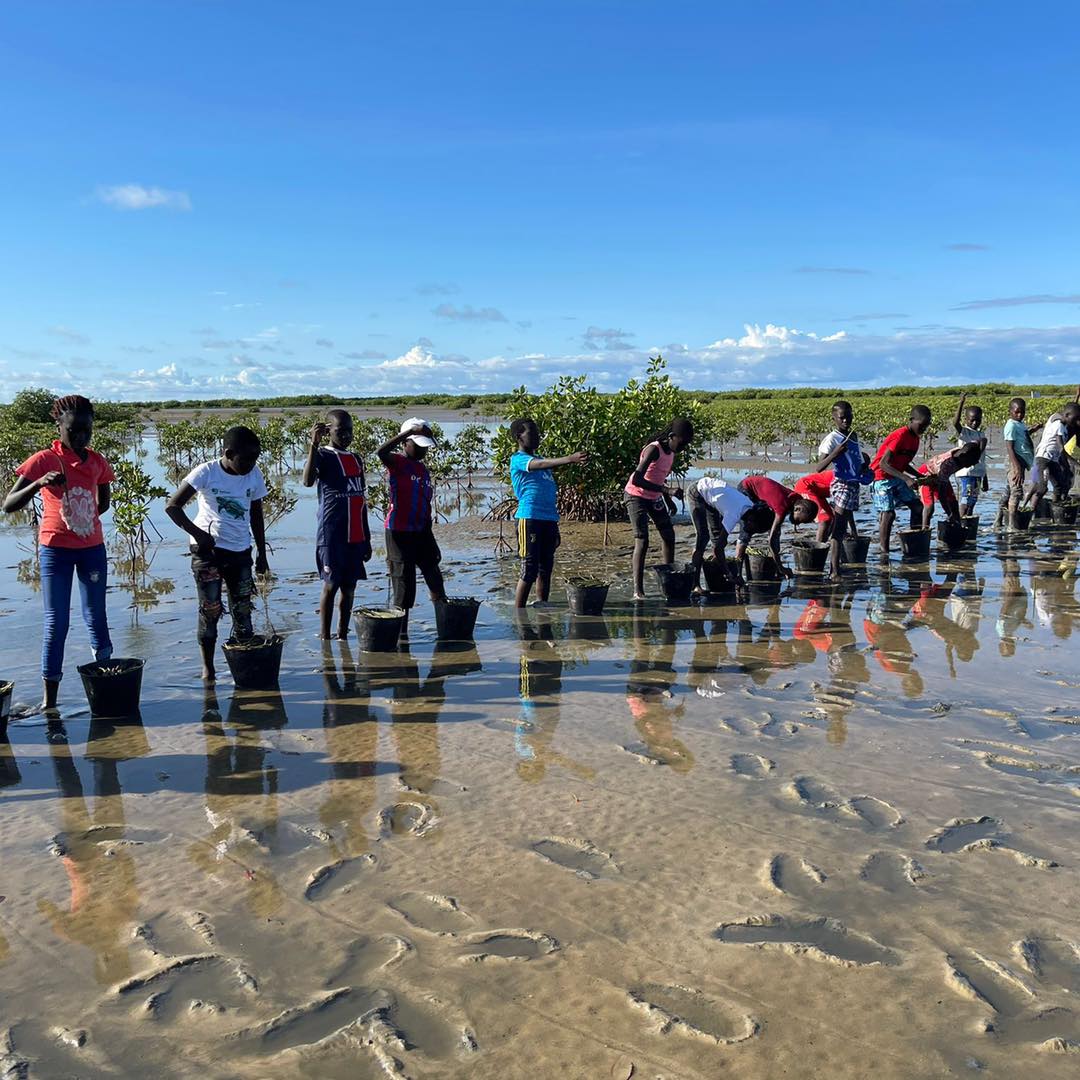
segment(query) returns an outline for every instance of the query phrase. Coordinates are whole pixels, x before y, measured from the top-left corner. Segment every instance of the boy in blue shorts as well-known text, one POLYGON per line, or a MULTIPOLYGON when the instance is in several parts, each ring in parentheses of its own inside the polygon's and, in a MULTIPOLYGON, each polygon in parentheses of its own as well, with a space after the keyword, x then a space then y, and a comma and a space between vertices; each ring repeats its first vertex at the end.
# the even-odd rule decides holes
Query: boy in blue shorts
POLYGON ((346 640, 357 582, 367 578, 365 564, 372 555, 363 458, 349 449, 353 439, 353 421, 347 410, 335 409, 327 412, 326 423, 317 423, 312 427, 310 448, 303 472, 303 485, 309 488, 318 482, 318 520, 316 546, 316 566, 323 585, 320 601, 320 638, 330 639, 334 603, 338 599, 338 639, 346 640), (329 447, 320 445, 325 436, 329 436, 329 447))
POLYGON ((523 418, 511 422, 510 434, 519 447, 510 460, 512 488, 519 504, 517 514, 521 572, 515 595, 515 607, 525 608, 534 581, 538 582, 537 591, 538 601, 543 603, 548 601, 555 552, 560 543, 557 503, 557 486, 552 470, 567 465, 585 463, 589 456, 583 451, 559 458, 545 459, 536 456, 541 434, 533 419, 523 418))
MULTIPOLYGON (((980 493, 988 490, 988 482, 985 456, 983 453, 975 464, 956 473, 958 489, 958 498, 963 516, 972 516, 980 493)), ((969 406, 965 411, 966 392, 960 397, 953 424, 957 439, 957 446, 961 447, 967 444, 985 443, 985 435, 982 430, 983 420, 983 409, 978 406, 969 406)))
POLYGON ((912 407, 908 423, 890 433, 882 443, 870 466, 874 473, 873 504, 879 515, 879 543, 882 557, 888 554, 897 505, 907 506, 910 513, 910 527, 917 530, 921 523, 921 503, 916 491, 922 479, 911 464, 920 447, 921 438, 931 424, 931 410, 922 404, 912 407))

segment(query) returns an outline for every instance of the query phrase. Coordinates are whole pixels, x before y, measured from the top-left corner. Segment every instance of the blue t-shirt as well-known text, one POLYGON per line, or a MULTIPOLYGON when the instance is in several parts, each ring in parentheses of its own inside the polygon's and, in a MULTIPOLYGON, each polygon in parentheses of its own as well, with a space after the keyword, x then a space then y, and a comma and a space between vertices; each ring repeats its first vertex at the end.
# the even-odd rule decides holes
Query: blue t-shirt
POLYGON ((1034 463, 1034 447, 1029 433, 1025 424, 1010 417, 1004 426, 1003 436, 1005 442, 1013 442, 1015 455, 1030 469, 1034 463))
POLYGON ((551 469, 529 470, 529 464, 535 457, 523 451, 517 451, 510 458, 512 488, 519 504, 515 517, 520 519, 559 521, 556 499, 557 485, 551 469))
MULTIPOLYGON (((850 483, 861 482, 864 470, 861 449, 856 435, 852 433, 847 436, 845 449, 834 461, 832 467, 835 479, 850 483)), ((834 429, 819 445, 819 457, 825 457, 845 441, 845 435, 834 429)))

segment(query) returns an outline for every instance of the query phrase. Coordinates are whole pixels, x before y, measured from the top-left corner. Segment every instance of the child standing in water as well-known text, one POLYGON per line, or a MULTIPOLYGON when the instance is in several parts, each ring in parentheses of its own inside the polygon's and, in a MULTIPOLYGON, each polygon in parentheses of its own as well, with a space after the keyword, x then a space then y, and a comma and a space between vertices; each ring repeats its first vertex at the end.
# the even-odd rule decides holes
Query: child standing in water
POLYGON ((55 711, 62 673, 65 644, 70 622, 72 576, 78 576, 83 613, 95 659, 102 662, 113 656, 106 609, 108 563, 100 517, 109 507, 113 470, 103 456, 90 448, 95 410, 89 400, 77 394, 56 399, 50 412, 59 433, 51 448, 34 454, 17 468, 17 479, 2 505, 6 514, 23 510, 39 492, 42 500, 39 545, 41 588, 44 610, 42 654, 43 710, 55 711))
POLYGON ((257 463, 262 446, 256 433, 243 425, 228 429, 223 436, 223 453, 219 459, 196 466, 184 479, 166 504, 166 512, 173 522, 191 537, 191 563, 199 605, 197 635, 202 657, 202 678, 209 683, 216 679, 215 656, 218 623, 223 612, 222 597, 223 584, 227 591, 235 641, 252 639, 252 598, 254 593, 252 539, 255 544, 254 572, 262 574, 268 573, 262 500, 269 492, 257 463), (197 497, 197 512, 193 522, 183 509, 193 497, 197 497))
POLYGON ((533 419, 524 418, 513 421, 510 426, 510 434, 519 447, 510 460, 512 488, 519 504, 517 514, 521 571, 515 594, 515 606, 521 608, 526 605, 533 583, 537 581, 537 598, 542 604, 548 601, 555 553, 560 543, 557 503, 557 486, 552 470, 566 465, 581 464, 588 460, 587 453, 579 452, 560 458, 546 459, 536 456, 541 434, 533 419))
MULTIPOLYGON (((956 473, 959 491, 959 501, 964 516, 972 516, 980 493, 988 490, 988 482, 985 459, 985 455, 981 454, 975 465, 962 469, 956 473)), ((966 444, 986 443, 986 439, 982 430, 983 420, 983 409, 978 406, 968 406, 965 412, 966 392, 960 397, 953 424, 958 439, 957 446, 961 447, 966 444)))
POLYGON ((422 572, 433 602, 445 601, 446 595, 440 566, 441 553, 433 533, 432 522, 433 487, 429 471, 423 460, 435 443, 430 425, 422 419, 412 418, 404 421, 398 434, 380 447, 376 452, 389 473, 389 503, 385 523, 388 566, 393 588, 393 603, 406 612, 400 636, 407 638, 408 614, 415 602, 417 568, 422 572), (396 452, 399 446, 404 446, 404 453, 396 452))
POLYGON ((677 418, 642 448, 637 467, 626 483, 624 497, 635 539, 632 558, 633 596, 634 601, 644 600, 644 564, 649 545, 649 520, 653 520, 662 541, 663 563, 670 564, 674 559, 675 534, 671 520, 672 498, 683 498, 682 488, 670 488, 666 482, 672 470, 676 454, 693 440, 693 424, 688 418, 677 418))
POLYGON ((981 459, 985 448, 985 439, 977 442, 962 442, 958 447, 934 456, 922 464, 918 470, 919 475, 927 478, 927 482, 920 489, 920 499, 923 505, 922 528, 930 528, 935 506, 939 501, 948 519, 956 522, 960 522, 961 506, 952 487, 951 476, 972 475, 969 470, 981 459))
POLYGON ((1009 418, 1003 428, 1003 439, 1007 462, 1007 479, 1005 492, 1001 500, 995 522, 995 529, 1011 525, 1011 516, 1019 507, 1023 499, 1026 473, 1034 466, 1034 446, 1031 436, 1044 425, 1028 428, 1025 423, 1026 401, 1021 397, 1015 397, 1009 401, 1009 418))
POLYGON ((873 475, 869 468, 869 458, 861 451, 857 435, 852 431, 853 409, 849 402, 840 399, 832 407, 833 430, 820 442, 818 451, 820 458, 815 466, 815 474, 832 469, 833 479, 829 488, 829 502, 835 512, 830 537, 830 572, 834 577, 840 573, 842 543, 848 532, 857 536, 855 513, 859 506, 861 485, 872 483, 873 475))
POLYGON ((912 407, 908 423, 890 433, 882 443, 870 466, 874 473, 873 496, 874 506, 879 514, 879 543, 882 557, 888 554, 893 524, 898 504, 907 506, 910 513, 910 528, 917 529, 920 525, 920 501, 916 491, 921 479, 910 463, 918 452, 921 438, 931 424, 931 410, 922 404, 912 407))
POLYGON ((346 640, 357 582, 367 578, 365 565, 372 553, 366 496, 365 472, 362 456, 349 450, 353 437, 353 421, 347 410, 335 409, 327 413, 327 423, 315 423, 311 433, 311 445, 303 474, 303 485, 309 487, 318 482, 318 523, 316 543, 316 566, 323 584, 320 602, 320 638, 330 639, 334 602, 338 598, 338 639, 346 640), (329 447, 321 447, 321 440, 329 435, 329 447))
POLYGON ((817 516, 818 506, 813 500, 761 474, 751 474, 738 483, 738 490, 754 501, 764 503, 773 511, 773 519, 769 532, 768 541, 776 565, 787 578, 793 576, 793 572, 780 562, 780 532, 785 519, 797 525, 809 523, 817 516))

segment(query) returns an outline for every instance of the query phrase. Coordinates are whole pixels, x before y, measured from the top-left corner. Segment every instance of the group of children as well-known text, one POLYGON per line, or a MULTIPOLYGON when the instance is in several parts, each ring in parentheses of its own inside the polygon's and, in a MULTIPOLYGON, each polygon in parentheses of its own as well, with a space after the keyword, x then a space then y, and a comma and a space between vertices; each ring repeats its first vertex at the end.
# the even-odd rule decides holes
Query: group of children
MULTIPOLYGON (((678 417, 646 443, 623 491, 634 540, 631 564, 634 601, 644 599, 644 570, 652 524, 661 539, 663 563, 675 560, 674 500, 686 500, 695 532, 692 562, 700 570, 710 543, 720 574, 737 579, 750 538, 762 533, 780 571, 780 533, 785 520, 797 525, 817 520, 819 541, 829 540, 831 573, 840 573, 844 538, 855 531, 861 488, 869 485, 878 515, 881 552, 888 553, 897 508, 909 508, 912 528, 928 527, 937 503, 954 520, 973 511, 981 491, 987 491, 982 410, 961 398, 954 421, 957 445, 914 468, 913 463, 932 418, 928 407, 915 405, 906 424, 888 435, 872 460, 859 448, 851 403, 839 400, 832 408, 833 430, 821 441, 814 470, 789 488, 761 474, 734 483, 706 474, 683 489, 670 483, 677 455, 694 441, 692 421, 678 417), (724 557, 730 534, 738 533, 733 564, 724 557)), ((73 578, 77 576, 94 658, 101 662, 113 656, 105 603, 108 562, 100 516, 109 508, 113 470, 91 446, 94 412, 88 398, 70 394, 51 407, 59 438, 21 464, 2 510, 16 513, 41 494, 40 564, 44 608, 42 662, 45 710, 55 710, 69 622, 73 578)), ((258 465, 261 443, 252 429, 238 425, 225 432, 221 457, 192 468, 168 501, 165 513, 188 536, 198 607, 197 633, 204 679, 214 680, 217 631, 227 594, 235 641, 251 639, 254 574, 269 572, 263 506, 268 489, 258 465), (193 498, 198 503, 193 519, 185 509, 193 498)), ((353 450, 353 419, 339 408, 313 426, 302 483, 319 488, 316 565, 321 580, 320 635, 329 639, 336 607, 338 637, 346 638, 357 586, 373 553, 364 460, 353 450)), ((415 603, 418 569, 436 603, 446 598, 432 516, 433 484, 424 458, 435 443, 430 423, 413 417, 376 451, 390 482, 384 540, 394 604, 407 613, 415 603)), ((522 417, 509 426, 517 448, 510 460, 521 564, 514 604, 524 608, 535 583, 539 602, 547 602, 560 535, 555 469, 588 461, 585 451, 551 459, 539 456, 541 433, 533 420, 522 417)), ((1059 500, 1073 487, 1072 456, 1080 430, 1080 387, 1075 399, 1042 425, 1026 428, 1024 399, 1013 398, 1004 434, 1009 477, 996 525, 1023 505, 1037 506, 1052 484, 1059 500), (1043 428, 1037 448, 1031 436, 1043 428)))

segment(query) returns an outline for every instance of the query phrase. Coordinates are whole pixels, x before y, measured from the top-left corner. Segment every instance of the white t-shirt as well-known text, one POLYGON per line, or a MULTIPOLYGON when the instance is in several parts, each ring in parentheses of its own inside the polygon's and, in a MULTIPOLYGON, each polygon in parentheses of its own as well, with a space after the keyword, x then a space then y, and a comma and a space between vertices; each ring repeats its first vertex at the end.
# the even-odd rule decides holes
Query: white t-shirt
POLYGON ((183 480, 198 493, 198 508, 194 521, 197 526, 213 536, 218 547, 228 551, 244 551, 251 547, 250 508, 252 502, 265 497, 269 493, 262 474, 257 465, 246 475, 229 474, 223 469, 218 459, 198 465, 183 480))
POLYGON ((1048 419, 1045 425, 1035 454, 1037 458, 1043 458, 1053 461, 1060 460, 1064 451, 1064 443, 1069 436, 1065 423, 1057 414, 1048 419))
MULTIPOLYGON (((986 456, 985 451, 976 464, 959 470, 954 474, 958 477, 976 477, 980 478, 986 475, 986 456)), ((977 430, 965 425, 961 427, 960 433, 957 442, 957 446, 961 447, 968 443, 977 443, 986 437, 984 432, 977 430)))
POLYGON ((701 478, 696 482, 698 494, 702 501, 720 514, 725 531, 730 534, 735 531, 744 515, 753 505, 753 501, 733 486, 720 479, 706 476, 701 478))

